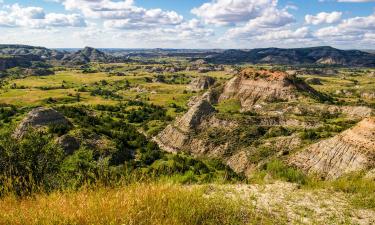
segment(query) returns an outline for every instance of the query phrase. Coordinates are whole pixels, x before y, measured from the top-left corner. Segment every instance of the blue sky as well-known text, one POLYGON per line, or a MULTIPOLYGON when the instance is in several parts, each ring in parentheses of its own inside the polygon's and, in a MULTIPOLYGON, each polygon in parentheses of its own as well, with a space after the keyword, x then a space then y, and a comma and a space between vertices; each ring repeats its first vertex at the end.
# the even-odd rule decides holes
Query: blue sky
POLYGON ((157 47, 174 48, 245 48, 268 47, 299 47, 327 45, 345 49, 373 49, 375 42, 375 0, 32 0, 0 0, 0 43, 13 43, 35 45, 50 47, 81 47, 85 46, 102 47, 135 48, 153 48, 157 47))

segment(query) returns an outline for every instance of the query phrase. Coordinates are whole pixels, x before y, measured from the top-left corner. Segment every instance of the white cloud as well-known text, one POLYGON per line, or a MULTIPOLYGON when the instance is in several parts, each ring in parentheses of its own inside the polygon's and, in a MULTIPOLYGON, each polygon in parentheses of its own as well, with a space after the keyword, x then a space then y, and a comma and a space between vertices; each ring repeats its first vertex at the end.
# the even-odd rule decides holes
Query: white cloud
POLYGON ((319 37, 340 36, 345 35, 363 35, 367 33, 370 33, 375 32, 375 13, 371 15, 366 17, 357 17, 351 18, 344 20, 339 24, 336 26, 331 26, 322 28, 317 31, 316 34, 319 37))
POLYGON ((344 43, 348 45, 357 44, 369 45, 370 44, 375 44, 375 39, 372 37, 375 37, 375 13, 366 17, 356 17, 343 20, 342 22, 335 26, 330 26, 322 28, 316 31, 314 35, 321 40, 332 42, 344 43))
POLYGON ((206 24, 223 25, 233 25, 248 21, 263 15, 264 11, 271 9, 276 9, 277 4, 277 0, 213 0, 210 2, 204 4, 197 8, 192 9, 191 12, 203 20, 206 24))
POLYGON ((104 20, 104 26, 109 28, 126 29, 133 29, 148 28, 154 26, 162 26, 177 25, 183 22, 183 17, 174 11, 165 11, 161 9, 147 9, 135 6, 134 1, 132 0, 117 1, 105 0, 63 0, 61 1, 67 10, 79 10, 87 18, 104 20))
POLYGON ((249 37, 256 35, 262 34, 271 30, 276 30, 289 24, 295 21, 294 17, 285 10, 280 10, 273 8, 271 8, 264 11, 262 15, 258 17, 247 22, 245 25, 236 27, 228 30, 225 35, 224 39, 244 38, 249 37))
POLYGON ((297 39, 303 39, 311 37, 311 35, 309 29, 306 27, 302 27, 295 30, 291 30, 287 29, 283 30, 275 30, 267 32, 261 35, 256 36, 255 38, 258 40, 264 40, 271 41, 275 40, 278 41, 288 39, 296 40, 297 39))
POLYGON ((305 18, 306 23, 309 24, 317 25, 327 23, 325 24, 330 24, 339 22, 341 18, 342 14, 342 12, 339 12, 335 11, 330 13, 324 12, 319 13, 316 15, 306 15, 305 18))
POLYGON ((15 27, 38 28, 61 27, 81 27, 86 26, 86 23, 82 16, 75 14, 64 14, 50 13, 46 14, 43 8, 37 7, 23 7, 18 4, 14 4, 3 7, 6 10, 0 11, 0 26, 7 27, 15 27))

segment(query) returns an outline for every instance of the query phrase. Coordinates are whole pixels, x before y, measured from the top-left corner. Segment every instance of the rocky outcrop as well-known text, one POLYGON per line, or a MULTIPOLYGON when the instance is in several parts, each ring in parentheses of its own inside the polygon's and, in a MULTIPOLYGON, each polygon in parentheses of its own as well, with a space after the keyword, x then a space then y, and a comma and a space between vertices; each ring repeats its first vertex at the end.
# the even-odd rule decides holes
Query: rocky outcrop
MULTIPOLYGON (((356 118, 360 118, 360 119, 368 117, 373 115, 373 111, 371 108, 364 106, 344 106, 342 107, 338 107, 338 110, 342 113, 349 117, 356 118)), ((333 108, 336 108, 334 105, 333 108)))
POLYGON ((324 178, 330 179, 334 179, 351 172, 359 171, 369 169, 375 167, 375 118, 369 118, 363 120, 354 127, 332 138, 321 141, 308 147, 301 152, 291 157, 290 162, 308 173, 317 174, 324 178))
POLYGON ((272 138, 268 140, 267 141, 264 145, 265 146, 271 147, 278 150, 280 155, 286 154, 287 153, 301 146, 302 142, 301 138, 298 135, 294 134, 290 136, 284 136, 272 138))
POLYGON ((191 131, 195 130, 202 122, 205 119, 212 115, 216 111, 206 99, 202 99, 192 106, 187 113, 180 118, 173 124, 168 125, 163 131, 154 138, 154 140, 160 147, 166 151, 171 152, 177 152, 182 150, 185 148, 185 144, 190 140, 191 131))
POLYGON ((50 108, 39 107, 34 109, 30 112, 28 114, 24 119, 19 125, 16 130, 14 134, 14 136, 18 138, 22 137, 29 128, 30 127, 36 128, 44 126, 53 125, 59 125, 70 126, 72 125, 70 121, 63 116, 62 114, 55 110, 50 108))
POLYGON ((251 172, 255 170, 255 165, 251 163, 248 156, 246 151, 240 151, 235 154, 231 156, 226 160, 226 164, 237 173, 242 173, 248 176, 252 173, 251 172))
POLYGON ((80 148, 80 144, 79 140, 78 140, 74 137, 70 135, 63 135, 57 139, 57 144, 61 146, 67 155, 68 154, 72 154, 72 153, 80 148))
POLYGON ((201 76, 191 80, 193 81, 189 84, 188 89, 195 91, 198 91, 205 90, 211 87, 215 83, 215 79, 211 77, 207 76, 201 76))
POLYGON ((235 98, 240 101, 242 109, 246 111, 253 109, 257 105, 264 103, 278 101, 287 101, 296 100, 299 96, 299 91, 307 92, 309 93, 318 95, 318 92, 302 81, 293 76, 283 72, 274 72, 267 70, 256 70, 249 68, 242 71, 235 77, 230 80, 226 85, 222 94, 219 99, 220 102, 227 99, 235 98))
POLYGON ((213 104, 217 104, 220 93, 221 92, 219 92, 212 90, 210 90, 206 92, 202 95, 200 96, 194 96, 190 98, 188 103, 187 104, 187 105, 189 108, 193 106, 198 102, 202 100, 206 100, 208 103, 213 104))

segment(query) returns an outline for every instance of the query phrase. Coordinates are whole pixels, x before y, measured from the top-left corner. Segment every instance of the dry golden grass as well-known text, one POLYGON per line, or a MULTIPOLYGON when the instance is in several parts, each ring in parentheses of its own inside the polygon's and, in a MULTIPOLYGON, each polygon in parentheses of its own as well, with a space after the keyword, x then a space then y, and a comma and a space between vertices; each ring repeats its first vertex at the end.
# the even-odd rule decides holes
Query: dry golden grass
POLYGON ((129 186, 115 189, 100 188, 93 190, 84 190, 76 192, 61 193, 57 192, 47 195, 39 195, 23 199, 18 199, 14 197, 6 197, 0 200, 0 224, 104 224, 217 224, 272 224, 277 221, 272 221, 266 216, 254 211, 252 206, 247 203, 238 201, 231 201, 219 195, 215 196, 205 197, 205 187, 186 187, 167 184, 134 184, 129 186))

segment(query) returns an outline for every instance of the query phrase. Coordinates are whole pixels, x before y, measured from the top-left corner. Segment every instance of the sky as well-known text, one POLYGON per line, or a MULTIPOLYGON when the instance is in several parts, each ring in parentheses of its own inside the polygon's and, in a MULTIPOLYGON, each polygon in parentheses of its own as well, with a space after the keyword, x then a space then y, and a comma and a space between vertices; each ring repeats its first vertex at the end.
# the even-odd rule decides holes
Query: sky
POLYGON ((0 44, 23 44, 56 48, 81 48, 85 46, 100 48, 185 48, 192 49, 201 48, 205 49, 212 48, 244 48, 279 47, 283 48, 306 47, 327 45, 343 49, 375 49, 375 0, 0 0, 0 44))

